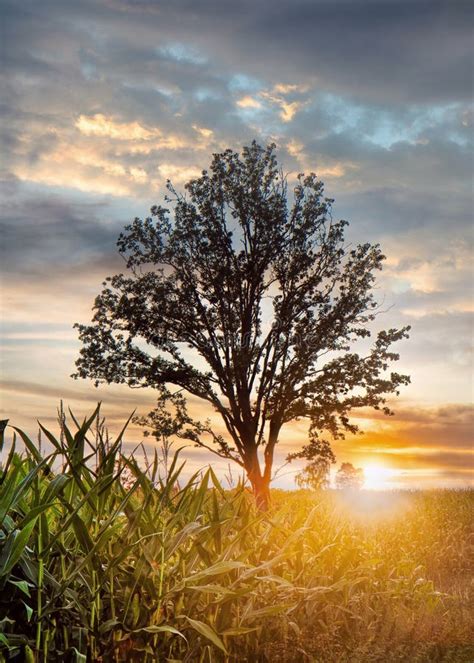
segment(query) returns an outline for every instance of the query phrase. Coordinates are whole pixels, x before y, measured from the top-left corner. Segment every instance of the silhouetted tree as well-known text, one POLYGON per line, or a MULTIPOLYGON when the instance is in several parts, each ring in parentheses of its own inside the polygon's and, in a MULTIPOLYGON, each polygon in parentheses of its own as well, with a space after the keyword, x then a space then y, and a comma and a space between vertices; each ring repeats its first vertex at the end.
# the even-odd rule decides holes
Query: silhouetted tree
POLYGON ((363 468, 356 468, 350 463, 342 463, 342 464, 336 475, 336 487, 339 489, 361 489, 365 480, 363 468))
POLYGON ((314 490, 326 488, 329 486, 329 475, 331 464, 335 462, 335 456, 328 441, 318 437, 318 431, 313 431, 310 427, 310 444, 305 446, 299 451, 288 455, 287 459, 291 461, 297 458, 304 458, 309 461, 303 469, 295 475, 295 480, 297 485, 301 488, 308 488, 314 490))
POLYGON ((331 199, 324 197, 322 184, 314 174, 298 176, 289 201, 287 181, 278 168, 273 145, 263 148, 254 143, 240 154, 227 150, 214 156, 209 170, 185 185, 186 195, 180 194, 168 183, 170 210, 155 205, 148 219, 135 219, 118 238, 119 251, 125 259, 130 273, 109 277, 95 303, 92 325, 77 325, 82 344, 75 377, 93 378, 96 383, 125 383, 132 387, 157 388, 161 402, 173 401, 177 389, 209 404, 222 417, 228 437, 216 434, 210 425, 188 425, 189 439, 244 467, 262 509, 268 502, 274 451, 284 424, 304 417, 311 422, 310 450, 324 430, 336 438, 358 429, 348 418, 354 408, 373 407, 389 414, 385 398, 409 382, 408 376, 387 372, 388 363, 399 357, 388 349, 393 342, 406 337, 408 328, 380 331, 370 349, 362 355, 354 351, 353 342, 371 336, 368 327, 374 318, 377 305, 372 292, 376 273, 384 258, 378 245, 364 244, 348 249, 344 243, 345 221, 332 221, 331 199))

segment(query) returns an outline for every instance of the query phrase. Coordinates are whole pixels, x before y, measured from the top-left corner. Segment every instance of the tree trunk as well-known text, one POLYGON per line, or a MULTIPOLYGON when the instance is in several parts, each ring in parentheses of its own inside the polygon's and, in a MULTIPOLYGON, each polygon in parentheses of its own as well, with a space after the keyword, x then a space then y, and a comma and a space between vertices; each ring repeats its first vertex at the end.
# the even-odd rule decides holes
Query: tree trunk
POLYGON ((270 504, 270 484, 269 477, 261 472, 256 446, 249 452, 248 450, 245 461, 245 467, 249 481, 250 481, 257 506, 262 511, 267 511, 270 504))
POLYGON ((277 442, 281 425, 278 420, 270 422, 270 430, 269 439, 264 452, 264 471, 261 473, 260 463, 258 457, 257 448, 255 445, 250 456, 251 461, 249 466, 252 471, 248 470, 248 475, 251 482, 257 506, 262 511, 267 511, 270 505, 271 499, 270 488, 274 451, 275 446, 277 442))
POLYGON ((270 505, 270 486, 268 481, 264 477, 260 477, 260 479, 256 481, 252 481, 252 486, 253 492, 257 506, 260 511, 267 511, 270 505))

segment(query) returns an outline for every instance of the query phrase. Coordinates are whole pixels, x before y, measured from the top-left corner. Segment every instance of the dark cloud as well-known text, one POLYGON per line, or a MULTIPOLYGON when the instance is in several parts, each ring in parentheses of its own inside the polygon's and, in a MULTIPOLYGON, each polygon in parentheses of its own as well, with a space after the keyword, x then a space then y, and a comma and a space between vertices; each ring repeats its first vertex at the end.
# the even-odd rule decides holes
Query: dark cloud
MULTIPOLYGON (((141 44, 158 48, 174 42, 182 42, 194 49, 217 68, 234 68, 237 61, 242 71, 267 79, 274 79, 276 70, 285 83, 310 80, 327 90, 367 101, 393 104, 420 103, 442 103, 455 99, 469 99, 472 91, 472 30, 473 4, 467 0, 416 0, 409 2, 394 0, 330 0, 265 1, 256 3, 244 0, 230 4, 209 0, 196 3, 191 0, 172 2, 83 1, 67 4, 50 0, 39 4, 31 1, 22 3, 4 2, 4 14, 7 36, 11 41, 8 50, 11 66, 19 65, 31 69, 52 65, 47 59, 35 53, 35 47, 46 46, 42 29, 64 46, 64 34, 78 35, 87 44, 94 38, 112 48, 118 63, 122 62, 130 72, 145 77, 149 74, 149 57, 144 59, 141 44)), ((200 65, 188 57, 188 64, 200 65)))
POLYGON ((329 90, 340 91, 365 100, 403 104, 407 102, 443 102, 447 99, 468 98, 470 94, 472 33, 472 3, 463 0, 453 3, 448 0, 403 2, 397 0, 331 1, 300 0, 296 2, 253 2, 223 3, 212 0, 196 3, 190 0, 173 3, 153 3, 153 13, 149 3, 106 2, 105 6, 122 21, 129 17, 135 27, 146 14, 147 23, 159 32, 164 26, 179 38, 184 38, 228 65, 238 62, 243 69, 264 77, 274 76, 276 69, 287 83, 299 79, 310 79, 329 90))
MULTIPOLYGON (((456 423, 465 427, 474 426, 474 405, 467 403, 453 403, 433 408, 419 407, 409 407, 401 405, 397 406, 396 418, 389 418, 381 412, 370 412, 370 419, 388 422, 392 422, 398 426, 407 424, 412 425, 422 426, 430 424, 449 425, 456 423)), ((358 416, 363 418, 367 417, 367 411, 360 410, 358 416)))
POLYGON ((31 273, 55 276, 66 265, 73 269, 74 265, 107 258, 115 252, 115 243, 122 226, 115 221, 107 223, 111 215, 106 202, 75 202, 66 199, 64 195, 22 195, 22 185, 17 185, 7 198, 3 198, 3 218, 0 224, 0 231, 2 239, 0 247, 0 259, 4 274, 11 277, 12 273, 31 273))
MULTIPOLYGON (((94 395, 96 395, 95 401, 104 400, 104 395, 108 405, 124 406, 131 407, 132 401, 129 390, 123 390, 121 394, 117 389, 104 387, 98 388, 95 392, 83 383, 73 383, 74 386, 68 388, 63 386, 59 387, 49 386, 42 383, 29 382, 18 380, 0 380, 0 386, 6 391, 22 394, 31 394, 40 397, 51 397, 59 401, 61 398, 70 401, 85 401, 90 403, 93 408, 94 395)), ((150 408, 152 408, 156 400, 153 395, 152 390, 142 390, 140 397, 143 406, 144 402, 150 408)))

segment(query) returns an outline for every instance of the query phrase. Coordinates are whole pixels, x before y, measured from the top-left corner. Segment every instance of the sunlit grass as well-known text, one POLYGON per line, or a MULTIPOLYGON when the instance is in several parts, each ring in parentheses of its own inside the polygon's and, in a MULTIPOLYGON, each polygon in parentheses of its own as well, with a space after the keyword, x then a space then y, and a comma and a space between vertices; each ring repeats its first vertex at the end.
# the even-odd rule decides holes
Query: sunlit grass
POLYGON ((182 483, 180 457, 171 458, 166 473, 156 454, 146 468, 122 454, 122 437, 110 442, 95 425, 96 417, 65 428, 61 438, 43 430, 44 455, 39 453, 35 443, 18 431, 16 443, 8 436, 0 480, 0 660, 73 661, 139 661, 313 663, 404 661, 472 661, 470 600, 473 491, 437 491, 427 492, 379 491, 273 492, 273 505, 268 513, 256 512, 251 494, 243 485, 224 491, 211 469, 182 483))

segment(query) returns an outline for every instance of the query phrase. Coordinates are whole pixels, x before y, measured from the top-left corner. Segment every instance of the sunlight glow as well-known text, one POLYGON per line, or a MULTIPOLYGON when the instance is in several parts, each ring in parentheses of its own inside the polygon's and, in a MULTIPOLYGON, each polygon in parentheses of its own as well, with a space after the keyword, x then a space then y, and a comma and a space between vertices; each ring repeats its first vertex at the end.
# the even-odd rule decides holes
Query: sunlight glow
POLYGON ((365 476, 364 488, 368 490, 386 490, 394 487, 394 479, 396 475, 396 471, 377 463, 370 463, 363 465, 364 476, 365 476))

